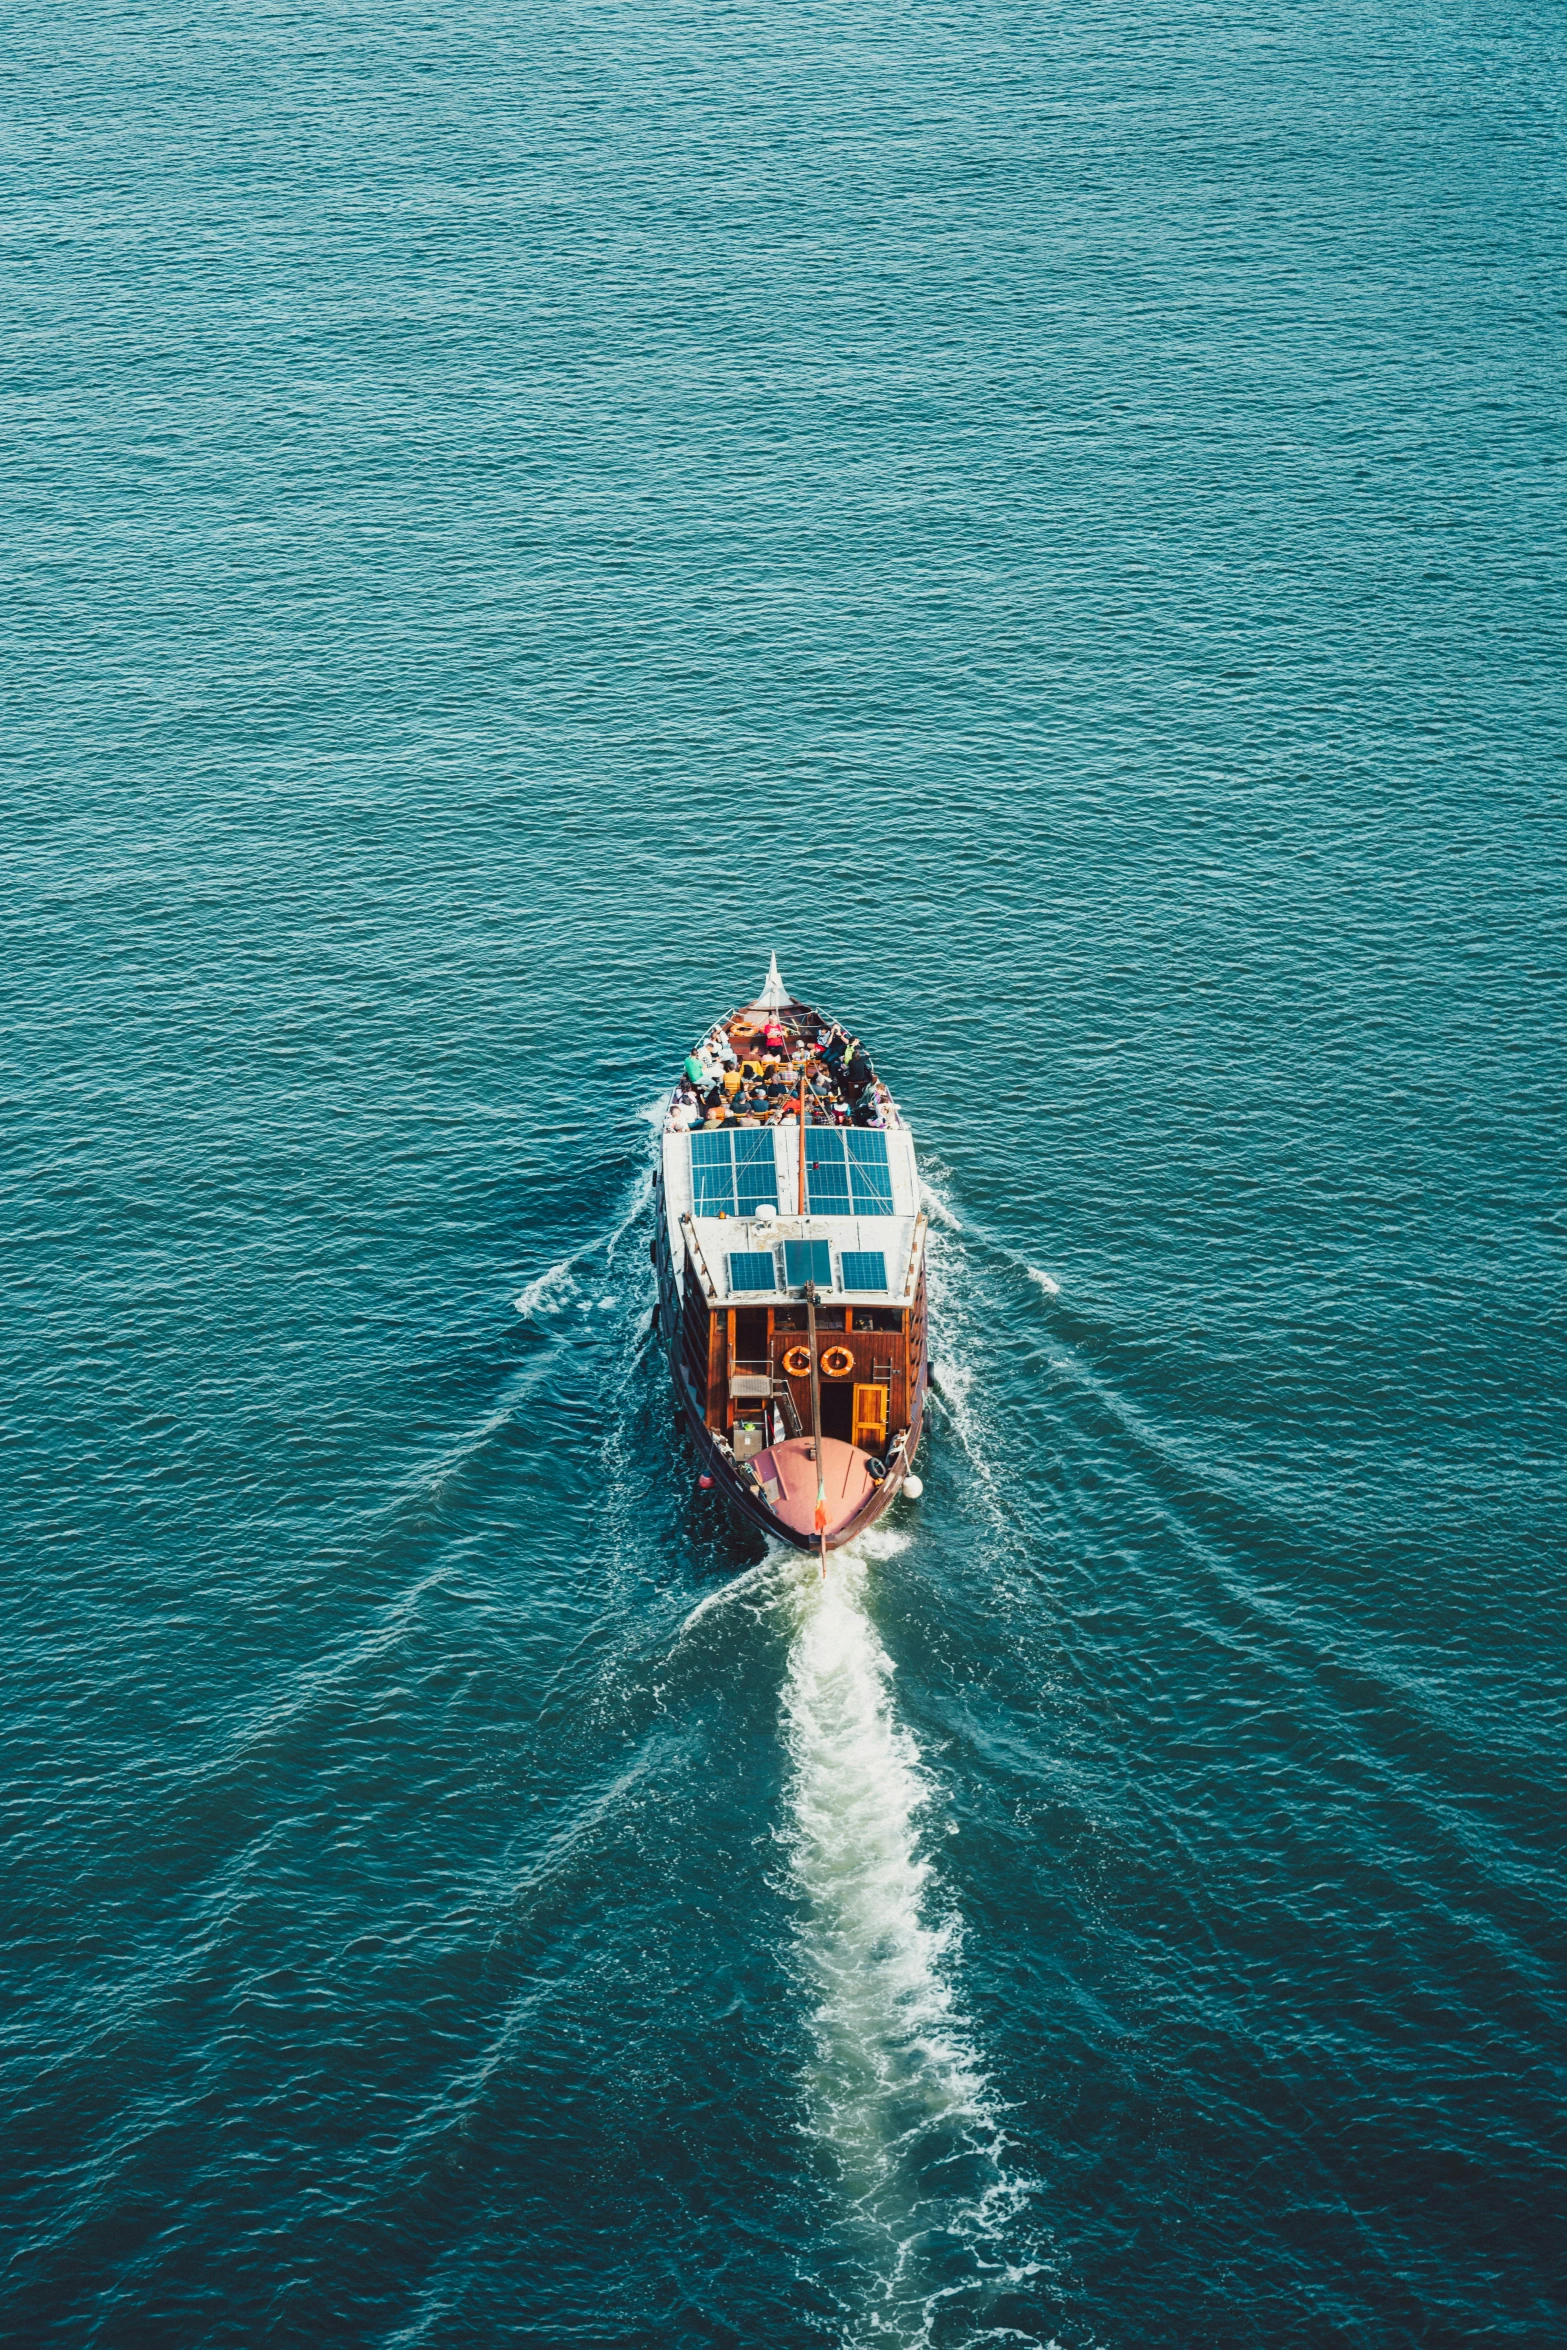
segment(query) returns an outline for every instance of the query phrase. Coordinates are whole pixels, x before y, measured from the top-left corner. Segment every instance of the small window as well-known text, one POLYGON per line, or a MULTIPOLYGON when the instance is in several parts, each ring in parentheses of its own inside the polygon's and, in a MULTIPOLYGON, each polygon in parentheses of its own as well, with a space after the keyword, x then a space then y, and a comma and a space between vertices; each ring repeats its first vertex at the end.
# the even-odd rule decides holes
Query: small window
POLYGON ((831 1259, 829 1242, 822 1240, 797 1241, 785 1241, 785 1273, 787 1287, 800 1288, 813 1281, 818 1287, 831 1288, 831 1259))
POLYGON ((755 1293, 776 1291, 776 1267, 772 1252, 731 1252, 728 1257, 729 1285, 732 1293, 755 1293))
POLYGON ((888 1287, 885 1254, 881 1251, 845 1251, 842 1256, 843 1286, 848 1292, 869 1291, 885 1293, 888 1287))

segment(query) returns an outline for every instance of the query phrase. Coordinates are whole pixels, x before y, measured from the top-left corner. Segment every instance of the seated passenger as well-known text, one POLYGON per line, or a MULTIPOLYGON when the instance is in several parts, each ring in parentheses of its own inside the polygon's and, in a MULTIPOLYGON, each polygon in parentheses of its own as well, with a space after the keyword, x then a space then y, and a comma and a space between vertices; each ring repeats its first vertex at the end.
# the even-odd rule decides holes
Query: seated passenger
POLYGON ((726 1068, 720 1080, 720 1084, 725 1095, 732 1099, 740 1090, 744 1081, 737 1066, 731 1066, 726 1068))

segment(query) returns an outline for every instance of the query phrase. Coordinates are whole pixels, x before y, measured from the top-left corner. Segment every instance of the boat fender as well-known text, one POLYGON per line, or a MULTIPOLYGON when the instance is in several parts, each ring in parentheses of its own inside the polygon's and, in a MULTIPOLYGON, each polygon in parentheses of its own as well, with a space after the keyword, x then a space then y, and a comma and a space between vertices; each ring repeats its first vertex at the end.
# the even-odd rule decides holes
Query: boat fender
POLYGON ((825 1350, 821 1359, 821 1368, 824 1375, 833 1378, 843 1378, 854 1370, 854 1355, 846 1347, 834 1346, 825 1350))
POLYGON ((903 1480, 903 1491, 910 1499, 918 1499, 923 1493, 923 1481, 916 1475, 911 1474, 903 1480))
POLYGON ((710 1490, 715 1482, 712 1476, 704 1473, 699 1478, 699 1488, 704 1491, 710 1490))
POLYGON ((787 1350, 782 1359, 782 1366, 786 1373, 792 1377, 801 1378, 808 1376, 811 1368, 811 1359, 809 1349, 804 1346, 794 1346, 787 1350))
POLYGON ((873 1482, 879 1483, 884 1480, 887 1474, 886 1463, 878 1457, 872 1456, 867 1459, 866 1465, 867 1471, 873 1482))

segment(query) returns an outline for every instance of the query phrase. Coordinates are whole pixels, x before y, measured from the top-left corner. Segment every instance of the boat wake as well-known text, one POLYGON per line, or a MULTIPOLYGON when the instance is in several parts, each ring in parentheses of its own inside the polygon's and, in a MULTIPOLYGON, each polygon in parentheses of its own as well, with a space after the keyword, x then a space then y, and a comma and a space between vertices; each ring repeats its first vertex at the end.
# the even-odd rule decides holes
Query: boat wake
POLYGON ((1037 2188, 1010 2166, 1000 2122, 958 2005, 951 1974, 959 1933, 922 1844, 934 1796, 914 1739, 892 1708, 890 1662, 865 1607, 868 1561, 901 1547, 908 1538, 879 1530, 831 1557, 825 1580, 811 1567, 798 1575, 791 1596, 797 1619, 784 1696, 784 1728, 792 1771, 785 1841, 800 1908, 798 1956, 811 2004, 815 2051, 806 2086, 809 2124, 837 2176, 845 2207, 844 2255, 853 2286, 848 2346, 1038 2341, 997 2322, 997 2303, 1052 2265, 1020 2242, 1037 2188))
POLYGON ((513 1301, 517 1314, 538 1322, 574 1303, 581 1312, 612 1310, 620 1301, 616 1295, 595 1296, 595 1286, 612 1269, 622 1241, 639 1225, 653 1194, 654 1169, 651 1157, 637 1175, 620 1218, 611 1229, 590 1240, 573 1255, 560 1259, 527 1283, 513 1301), (602 1270, 596 1278, 588 1270, 596 1265, 602 1270))
POLYGON ((525 1317, 535 1317, 564 1302, 574 1285, 573 1274, 575 1259, 561 1259, 527 1284, 514 1301, 516 1312, 525 1317))

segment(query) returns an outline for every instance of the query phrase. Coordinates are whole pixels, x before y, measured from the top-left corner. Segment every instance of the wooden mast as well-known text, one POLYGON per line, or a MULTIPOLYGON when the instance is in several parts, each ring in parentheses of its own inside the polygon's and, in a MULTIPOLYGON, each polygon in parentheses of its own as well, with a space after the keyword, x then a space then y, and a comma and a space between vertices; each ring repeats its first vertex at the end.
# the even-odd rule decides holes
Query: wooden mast
POLYGON ((823 1457, 820 1427, 820 1378, 815 1307, 816 1303, 816 1284, 809 1280, 805 1291, 808 1320, 808 1337, 811 1360, 812 1455, 817 1469, 817 1494, 815 1514, 815 1529, 820 1547, 821 1572, 824 1579, 826 1568, 826 1512, 823 1457))
MULTIPOLYGON (((826 1578, 826 1506, 820 1418, 820 1374, 815 1310, 816 1284, 808 1279, 805 1291, 808 1321, 808 1340, 811 1362, 812 1455, 817 1471, 817 1493, 814 1524, 820 1548, 821 1575, 826 1578)), ((798 1201, 804 1242, 807 1210, 806 1157, 807 1141, 807 1071, 811 1055, 802 1042, 799 1084, 799 1174, 798 1201)))

